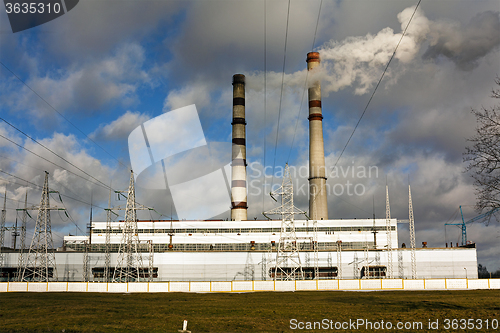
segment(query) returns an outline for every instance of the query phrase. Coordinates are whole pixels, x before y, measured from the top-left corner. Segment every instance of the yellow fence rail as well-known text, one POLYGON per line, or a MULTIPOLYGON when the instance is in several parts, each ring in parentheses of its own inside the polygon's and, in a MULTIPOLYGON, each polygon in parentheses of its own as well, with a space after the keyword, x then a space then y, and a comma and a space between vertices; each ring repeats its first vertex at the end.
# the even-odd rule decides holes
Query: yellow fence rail
POLYGON ((175 292, 252 292, 275 291, 303 291, 352 290, 374 291, 395 290, 461 290, 484 289, 500 289, 500 279, 418 279, 414 280, 398 279, 362 279, 360 280, 308 280, 286 281, 207 281, 203 282, 197 281, 144 282, 122 283, 74 282, 0 282, 0 292, 101 292, 134 293, 175 292))

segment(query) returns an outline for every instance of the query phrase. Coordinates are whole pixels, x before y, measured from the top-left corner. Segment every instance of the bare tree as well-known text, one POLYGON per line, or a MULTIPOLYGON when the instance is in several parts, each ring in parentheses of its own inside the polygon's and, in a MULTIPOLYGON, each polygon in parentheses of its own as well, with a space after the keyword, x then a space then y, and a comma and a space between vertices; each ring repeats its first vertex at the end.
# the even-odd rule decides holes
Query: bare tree
MULTIPOLYGON (((471 173, 476 191, 477 198, 476 209, 480 211, 484 209, 490 210, 500 207, 500 102, 496 105, 487 109, 483 107, 481 110, 472 110, 472 113, 476 116, 477 122, 476 134, 468 140, 472 145, 466 148, 464 155, 464 160, 467 164, 466 171, 471 173)), ((492 97, 500 99, 500 88, 492 91, 492 97)), ((500 87, 500 77, 496 77, 495 83, 500 87)))

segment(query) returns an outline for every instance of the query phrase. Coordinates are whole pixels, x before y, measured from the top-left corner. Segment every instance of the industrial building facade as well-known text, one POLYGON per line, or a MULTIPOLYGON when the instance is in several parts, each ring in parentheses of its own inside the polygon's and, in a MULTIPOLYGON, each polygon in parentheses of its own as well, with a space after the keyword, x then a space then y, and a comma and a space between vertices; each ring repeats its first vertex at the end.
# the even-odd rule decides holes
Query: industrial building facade
MULTIPOLYGON (((144 266, 148 267, 149 253, 147 242, 152 239, 153 246, 152 281, 226 281, 249 280, 274 280, 273 269, 275 264, 281 220, 261 221, 138 221, 138 232, 141 246, 138 251, 143 258, 144 266)), ((356 219, 352 220, 323 220, 316 225, 319 279, 386 279, 388 267, 386 225, 386 219, 356 219)), ((84 259, 88 256, 89 281, 102 282, 105 262, 106 222, 95 222, 90 236, 64 236, 64 246, 55 252, 57 281, 82 281, 84 276, 84 259), (85 246, 89 243, 89 252, 85 253, 85 246)), ((477 261, 476 248, 416 248, 417 279, 446 278, 477 278, 477 261)), ((299 220, 295 222, 301 261, 306 279, 315 279, 313 266, 315 265, 313 236, 314 228, 312 221, 299 220)), ((393 278, 411 279, 411 249, 398 247, 397 220, 391 219, 391 236, 393 251, 393 278)), ((113 222, 111 238, 111 262, 113 271, 118 255, 118 251, 122 238, 123 222, 113 222)), ((11 267, 9 276, 5 276, 1 279, 15 281, 19 252, 6 253, 5 267, 11 267)), ((141 280, 148 281, 148 272, 145 267, 141 280)))
MULTIPOLYGON (((387 191, 386 219, 369 219, 337 220, 328 218, 320 82, 313 82, 309 90, 309 214, 310 220, 286 220, 285 215, 279 220, 247 221, 245 85, 245 76, 237 73, 233 78, 233 89, 231 207, 231 221, 196 220, 192 221, 136 221, 134 177, 132 172, 126 216, 130 218, 120 222, 92 222, 90 236, 65 236, 63 247, 53 252, 54 266, 46 264, 44 280, 109 282, 158 281, 226 281, 249 280, 283 280, 288 270, 301 272, 298 276, 286 276, 285 280, 332 279, 391 279, 478 278, 476 248, 416 248, 410 192, 410 232, 411 244, 407 247, 398 244, 397 219, 391 218, 387 191), (287 247, 296 252, 295 262, 288 262, 277 255, 287 247), (121 274, 126 270, 127 279, 117 278, 117 271, 121 274), (282 238, 286 232, 293 236, 282 238)), ((20 263, 26 263, 27 252, 3 251, 2 281, 19 279, 20 263)), ((311 51, 307 56, 307 70, 314 71, 320 64, 320 55, 311 51)), ((23 267, 29 271, 37 272, 38 267, 23 267)))

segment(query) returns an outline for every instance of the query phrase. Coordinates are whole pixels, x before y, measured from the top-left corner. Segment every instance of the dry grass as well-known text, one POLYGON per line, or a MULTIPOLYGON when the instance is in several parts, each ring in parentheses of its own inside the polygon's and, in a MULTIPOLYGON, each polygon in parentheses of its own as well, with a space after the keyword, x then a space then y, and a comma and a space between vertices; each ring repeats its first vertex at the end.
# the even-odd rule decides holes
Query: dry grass
POLYGON ((363 318, 372 321, 422 321, 425 329, 429 319, 441 321, 446 318, 465 318, 500 319, 500 290, 481 290, 477 291, 436 291, 414 292, 405 291, 363 292, 269 292, 230 294, 219 293, 201 294, 177 293, 143 294, 53 293, 0 293, 0 332, 177 332, 185 318, 189 321, 189 328, 193 333, 208 332, 290 332, 290 320, 294 318, 300 321, 320 321, 326 318, 335 321, 363 318))

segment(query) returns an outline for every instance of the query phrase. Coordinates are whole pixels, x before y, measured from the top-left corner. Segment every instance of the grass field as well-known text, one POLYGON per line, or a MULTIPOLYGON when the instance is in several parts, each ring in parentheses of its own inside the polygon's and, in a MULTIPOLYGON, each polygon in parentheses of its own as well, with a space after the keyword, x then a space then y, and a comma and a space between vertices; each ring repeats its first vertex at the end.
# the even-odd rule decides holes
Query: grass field
MULTIPOLYGON (((416 328, 404 330, 400 332, 467 332, 500 332, 500 326, 495 330, 491 328, 492 319, 500 320, 500 290, 481 290, 477 291, 431 291, 413 292, 405 291, 363 292, 267 292, 232 294, 217 293, 203 294, 181 293, 139 294, 38 293, 0 293, 0 332, 176 332, 181 329, 183 320, 187 319, 189 323, 188 329, 194 333, 205 332, 271 332, 308 331, 325 332, 330 331, 353 332, 352 326, 344 330, 314 330, 298 330, 299 322, 321 322, 324 318, 333 323, 361 319, 374 323, 384 321, 395 325, 399 322, 422 322, 422 331, 416 328), (482 319, 483 329, 478 329, 479 321, 474 321, 475 329, 445 329, 445 318, 454 319, 482 319), (429 319, 434 322, 439 319, 439 330, 428 330, 429 319), (291 319, 296 319, 297 329, 291 330, 291 319), (487 318, 491 329, 485 329, 487 318)), ((356 331, 367 331, 364 325, 356 331)))

